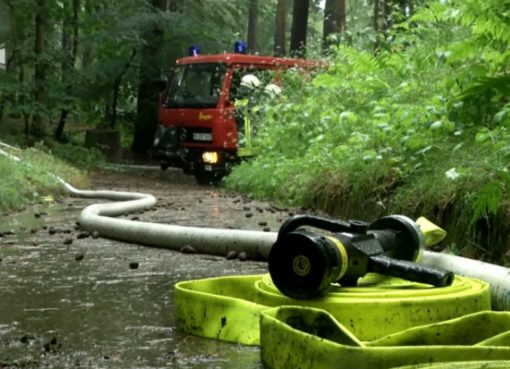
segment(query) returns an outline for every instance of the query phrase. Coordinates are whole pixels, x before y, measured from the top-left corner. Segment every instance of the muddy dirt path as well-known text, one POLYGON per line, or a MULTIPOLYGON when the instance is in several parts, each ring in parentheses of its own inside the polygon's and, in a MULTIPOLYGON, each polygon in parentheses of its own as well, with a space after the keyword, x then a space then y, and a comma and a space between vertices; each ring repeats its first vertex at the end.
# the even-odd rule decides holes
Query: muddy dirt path
MULTIPOLYGON (((75 198, 67 198, 60 202, 34 206, 15 214, 3 214, 0 218, 0 368, 262 368, 257 347, 249 347, 189 336, 176 329, 173 311, 173 285, 179 281, 212 276, 263 273, 268 270, 265 263, 158 249, 93 237, 81 231, 76 224, 80 210, 95 201, 75 198)), ((122 171, 101 172, 94 175, 92 189, 106 189, 152 193, 159 199, 155 208, 139 213, 126 215, 127 219, 184 225, 276 231, 281 223, 291 212, 287 209, 279 209, 265 203, 246 200, 242 196, 229 194, 219 189, 197 186, 193 179, 175 171, 162 172, 155 168, 131 167, 122 171)))

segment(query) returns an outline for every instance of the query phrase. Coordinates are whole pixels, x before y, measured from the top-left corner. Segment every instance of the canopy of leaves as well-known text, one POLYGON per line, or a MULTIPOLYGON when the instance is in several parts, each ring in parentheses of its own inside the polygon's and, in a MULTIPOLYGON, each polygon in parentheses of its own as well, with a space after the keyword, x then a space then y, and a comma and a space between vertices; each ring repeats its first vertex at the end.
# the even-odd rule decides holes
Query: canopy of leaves
MULTIPOLYGON (((112 98, 113 86, 120 72, 129 64, 121 83, 118 110, 121 116, 132 116, 136 109, 136 90, 138 82, 141 53, 137 54, 133 62, 129 63, 134 50, 139 51, 149 40, 155 22, 165 32, 164 53, 165 64, 161 73, 168 73, 177 58, 186 56, 190 45, 199 44, 202 52, 210 54, 231 51, 236 40, 246 39, 248 0, 216 0, 212 2, 201 0, 188 1, 174 0, 166 11, 154 11, 149 0, 115 0, 104 2, 81 0, 79 11, 79 32, 77 60, 69 81, 62 81, 61 65, 69 55, 68 51, 62 49, 62 25, 65 19, 70 23, 72 18, 70 0, 50 2, 50 29, 47 34, 47 44, 42 58, 48 62, 46 89, 48 93, 47 103, 43 106, 33 104, 30 97, 33 93, 34 37, 35 0, 0 0, 0 45, 4 34, 9 55, 14 56, 11 68, 5 73, 0 73, 0 96, 2 108, 6 115, 23 115, 43 112, 47 120, 56 121, 62 108, 70 109, 70 121, 98 124, 103 123, 112 98), (11 24, 17 26, 7 28, 11 24), (10 13, 10 23, 7 18, 10 13)), ((273 28, 276 0, 260 2, 259 17, 259 49, 261 54, 273 54, 273 28)), ((320 13, 317 7, 311 17, 314 25, 312 36, 318 34, 320 13)))
POLYGON ((4 43, 8 36, 9 28, 9 14, 7 6, 4 4, 0 3, 0 45, 4 43))

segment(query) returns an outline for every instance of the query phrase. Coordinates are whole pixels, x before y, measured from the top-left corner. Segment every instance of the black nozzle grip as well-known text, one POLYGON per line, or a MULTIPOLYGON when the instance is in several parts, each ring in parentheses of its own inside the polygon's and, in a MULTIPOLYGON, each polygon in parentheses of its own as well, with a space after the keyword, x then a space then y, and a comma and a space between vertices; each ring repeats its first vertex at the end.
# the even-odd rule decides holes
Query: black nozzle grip
POLYGON ((452 272, 403 260, 395 259, 382 255, 378 255, 369 257, 368 271, 400 278, 416 282, 432 285, 436 287, 443 287, 451 285, 454 279, 454 273, 452 272))
POLYGON ((296 215, 287 219, 280 228, 279 232, 279 236, 293 231, 302 226, 308 226, 329 231, 333 233, 344 232, 350 232, 362 230, 364 234, 369 223, 358 221, 350 221, 348 222, 340 220, 332 220, 321 217, 310 215, 296 215))

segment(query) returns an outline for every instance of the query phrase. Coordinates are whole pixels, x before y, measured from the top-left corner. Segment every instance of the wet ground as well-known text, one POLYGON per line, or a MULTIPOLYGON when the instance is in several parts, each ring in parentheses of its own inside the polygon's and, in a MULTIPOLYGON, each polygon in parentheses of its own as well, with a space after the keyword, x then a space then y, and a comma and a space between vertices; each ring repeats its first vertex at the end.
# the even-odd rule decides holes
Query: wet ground
MULTIPOLYGON (((173 310, 173 286, 177 281, 223 275, 264 273, 268 270, 265 263, 165 250, 92 237, 80 230, 76 223, 80 211, 94 200, 68 198, 58 203, 32 207, 15 214, 3 214, 0 218, 0 368, 262 368, 258 348, 226 343, 187 335, 176 329, 173 310)), ((254 202, 218 189, 197 186, 192 178, 175 171, 160 172, 157 168, 132 167, 127 169, 104 172, 94 175, 92 189, 128 190, 151 193, 159 199, 156 207, 142 213, 125 215, 128 219, 185 225, 277 231, 280 222, 289 215, 289 210, 276 208, 266 203, 254 202)))

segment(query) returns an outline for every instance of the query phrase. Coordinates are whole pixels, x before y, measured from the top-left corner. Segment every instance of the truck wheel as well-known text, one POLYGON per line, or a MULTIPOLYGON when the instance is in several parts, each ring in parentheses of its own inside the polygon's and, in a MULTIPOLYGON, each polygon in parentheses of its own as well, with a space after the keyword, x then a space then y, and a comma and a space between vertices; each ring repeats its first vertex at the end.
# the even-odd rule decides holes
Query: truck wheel
POLYGON ((223 176, 223 175, 217 173, 211 172, 198 172, 200 173, 195 173, 195 178, 197 182, 199 185, 214 186, 218 185, 218 184, 221 180, 223 176))

